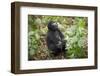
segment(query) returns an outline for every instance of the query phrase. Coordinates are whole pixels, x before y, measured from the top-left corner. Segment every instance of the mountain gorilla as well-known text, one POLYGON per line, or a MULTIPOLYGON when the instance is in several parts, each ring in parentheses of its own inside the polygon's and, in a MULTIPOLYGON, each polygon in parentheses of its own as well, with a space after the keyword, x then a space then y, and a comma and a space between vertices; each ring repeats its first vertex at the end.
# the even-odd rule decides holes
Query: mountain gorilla
POLYGON ((66 41, 64 40, 64 36, 60 30, 59 31, 58 24, 56 22, 52 21, 51 20, 48 24, 48 28, 47 37, 46 41, 47 39, 47 46, 50 51, 52 51, 52 53, 54 56, 58 56, 60 53, 64 53, 65 55, 66 41))

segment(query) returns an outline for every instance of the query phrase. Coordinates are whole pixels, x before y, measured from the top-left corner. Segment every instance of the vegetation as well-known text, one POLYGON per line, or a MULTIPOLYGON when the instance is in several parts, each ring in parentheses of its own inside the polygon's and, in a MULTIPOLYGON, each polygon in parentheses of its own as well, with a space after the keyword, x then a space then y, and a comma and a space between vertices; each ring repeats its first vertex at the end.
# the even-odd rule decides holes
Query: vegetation
POLYGON ((48 30, 47 26, 49 21, 56 21, 58 24, 59 29, 61 30, 65 37, 65 40, 67 40, 66 47, 67 51, 66 52, 66 57, 65 57, 66 59, 81 58, 87 58, 88 54, 87 48, 88 48, 87 37, 88 35, 88 28, 87 17, 73 17, 69 16, 71 17, 65 16, 47 16, 28 15, 28 55, 29 60, 39 60, 56 59, 62 59, 62 55, 61 55, 58 57, 53 57, 47 47, 46 42, 46 35, 48 30))

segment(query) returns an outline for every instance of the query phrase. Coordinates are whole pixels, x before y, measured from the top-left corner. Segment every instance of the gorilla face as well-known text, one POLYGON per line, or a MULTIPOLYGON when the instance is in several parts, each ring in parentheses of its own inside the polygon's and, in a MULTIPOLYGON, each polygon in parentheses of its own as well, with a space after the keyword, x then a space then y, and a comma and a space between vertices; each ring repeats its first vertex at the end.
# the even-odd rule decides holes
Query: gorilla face
POLYGON ((48 29, 54 31, 58 30, 58 26, 56 22, 51 21, 50 23, 49 21, 48 28, 48 29))
POLYGON ((52 25, 51 25, 55 31, 56 29, 57 31, 58 27, 57 23, 52 23, 52 25))

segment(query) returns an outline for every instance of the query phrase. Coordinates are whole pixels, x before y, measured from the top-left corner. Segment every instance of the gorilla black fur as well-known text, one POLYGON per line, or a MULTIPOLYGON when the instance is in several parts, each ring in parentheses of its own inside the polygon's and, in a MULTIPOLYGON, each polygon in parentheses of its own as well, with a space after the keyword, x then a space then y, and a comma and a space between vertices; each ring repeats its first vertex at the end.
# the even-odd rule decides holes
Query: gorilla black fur
POLYGON ((65 53, 66 43, 65 39, 64 41, 64 36, 60 30, 59 31, 58 24, 56 22, 52 21, 51 20, 48 24, 48 28, 47 37, 46 41, 47 39, 47 45, 49 50, 53 52, 51 53, 55 54, 53 55, 56 56, 63 52, 64 53, 65 53))

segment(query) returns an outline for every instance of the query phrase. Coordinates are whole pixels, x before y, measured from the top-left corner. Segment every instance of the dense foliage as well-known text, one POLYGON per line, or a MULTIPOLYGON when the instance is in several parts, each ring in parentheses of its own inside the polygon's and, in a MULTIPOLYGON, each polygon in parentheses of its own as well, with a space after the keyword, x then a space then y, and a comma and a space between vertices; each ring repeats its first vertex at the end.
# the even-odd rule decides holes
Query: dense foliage
POLYGON ((61 54, 59 57, 53 57, 47 47, 46 42, 46 35, 48 30, 47 26, 49 21, 56 21, 58 24, 59 29, 61 30, 65 37, 66 42, 67 40, 66 47, 67 51, 66 52, 66 59, 79 58, 87 58, 88 50, 87 52, 88 45, 87 41, 88 31, 87 17, 76 17, 60 16, 40 16, 29 15, 28 18, 28 55, 29 60, 41 60, 52 59, 56 59, 54 58, 59 59, 57 58, 61 59, 62 58, 61 54))

